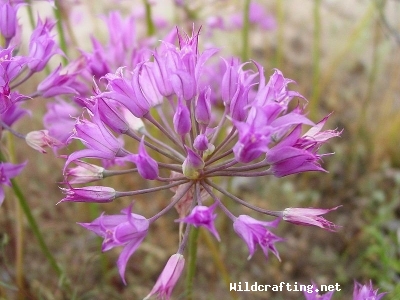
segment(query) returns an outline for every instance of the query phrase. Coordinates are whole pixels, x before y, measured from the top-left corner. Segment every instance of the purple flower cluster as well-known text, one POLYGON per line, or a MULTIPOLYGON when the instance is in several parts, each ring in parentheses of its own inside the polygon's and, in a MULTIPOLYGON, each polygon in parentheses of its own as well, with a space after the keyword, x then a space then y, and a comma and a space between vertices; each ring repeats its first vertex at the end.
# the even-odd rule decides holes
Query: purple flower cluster
MULTIPOLYGON (((58 148, 65 144, 51 135, 48 130, 32 131, 25 135, 18 132, 11 127, 20 119, 31 113, 21 107, 23 102, 39 97, 49 98, 57 95, 70 94, 78 93, 73 87, 76 75, 70 73, 66 75, 68 71, 59 67, 37 85, 36 89, 29 94, 23 94, 18 90, 34 74, 41 71, 47 66, 50 59, 57 54, 64 55, 58 47, 51 32, 56 23, 49 19, 43 21, 39 19, 30 37, 27 55, 19 55, 21 30, 18 21, 17 13, 26 1, 18 0, 0 0, 0 37, 3 44, 0 44, 0 135, 7 130, 17 137, 25 140, 28 145, 43 153, 47 152, 44 147, 58 148)), ((9 179, 18 175, 26 163, 16 165, 6 162, 1 162, 1 182, 10 185, 9 179)), ((5 195, 1 189, 0 205, 3 201, 5 195)), ((71 133, 73 125, 72 123, 68 137, 71 133)))
MULTIPOLYGON (((132 69, 123 66, 110 73, 110 67, 103 66, 101 71, 95 70, 88 65, 93 75, 100 77, 90 97, 79 96, 79 101, 85 108, 85 113, 76 120, 73 133, 68 140, 80 140, 86 148, 68 155, 64 169, 66 187, 62 189, 67 196, 59 202, 111 202, 118 198, 170 189, 174 194, 163 210, 152 216, 145 217, 132 213, 131 208, 123 210, 121 215, 101 216, 92 222, 80 224, 104 238, 103 252, 120 245, 124 248, 117 263, 123 281, 128 260, 146 236, 149 226, 159 218, 175 207, 180 217, 176 221, 186 228, 177 251, 171 258, 150 295, 155 294, 168 298, 182 270, 184 263, 183 253, 191 226, 207 228, 219 241, 220 236, 214 224, 218 209, 232 220, 234 230, 248 246, 250 259, 258 244, 267 258, 270 251, 279 259, 279 253, 274 244, 283 240, 269 230, 283 220, 296 224, 317 226, 329 230, 336 230, 337 226, 320 216, 334 209, 288 208, 282 211, 273 211, 255 206, 235 196, 215 182, 214 178, 275 176, 280 177, 308 171, 326 171, 320 166, 321 157, 327 154, 319 154, 319 147, 331 138, 341 134, 335 130, 323 130, 327 117, 316 124, 305 116, 306 102, 301 95, 287 88, 290 81, 277 69, 267 82, 262 66, 257 63, 240 63, 238 59, 221 60, 225 66, 218 75, 209 76, 220 62, 213 62, 218 49, 213 48, 200 52, 198 42, 199 33, 190 36, 177 32, 179 48, 169 41, 163 41, 157 49, 137 60, 132 69), (101 186, 72 186, 129 173, 137 173, 145 179, 159 182, 161 186, 133 191, 118 191, 111 187, 101 186), (246 206, 259 213, 275 217, 274 221, 261 221, 247 215, 234 216, 223 202, 231 200, 246 206), (125 145, 125 138, 136 140, 138 149, 132 152, 125 145), (88 158, 101 160, 102 167, 83 161, 88 158), (129 167, 122 170, 109 169, 116 164, 129 167), (305 126, 309 127, 309 131, 302 133, 305 126)), ((102 52, 99 44, 95 43, 95 54, 85 56, 92 60, 102 52)))

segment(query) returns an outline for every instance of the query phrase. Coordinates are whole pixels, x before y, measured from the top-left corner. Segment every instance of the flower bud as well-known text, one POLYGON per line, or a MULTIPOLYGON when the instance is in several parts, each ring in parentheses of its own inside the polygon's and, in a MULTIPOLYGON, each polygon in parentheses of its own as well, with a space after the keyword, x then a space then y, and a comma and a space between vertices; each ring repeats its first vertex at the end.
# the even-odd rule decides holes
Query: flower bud
POLYGON ((43 147, 52 147, 50 148, 59 147, 63 145, 60 141, 59 141, 48 134, 48 130, 41 130, 37 131, 33 131, 27 134, 25 139, 28 145, 34 149, 40 151, 38 152, 46 153, 46 151, 43 147))
POLYGON ((201 157, 196 153, 192 150, 186 147, 186 148, 188 155, 182 165, 183 174, 188 178, 191 179, 197 179, 200 173, 199 171, 203 169, 205 164, 201 157))

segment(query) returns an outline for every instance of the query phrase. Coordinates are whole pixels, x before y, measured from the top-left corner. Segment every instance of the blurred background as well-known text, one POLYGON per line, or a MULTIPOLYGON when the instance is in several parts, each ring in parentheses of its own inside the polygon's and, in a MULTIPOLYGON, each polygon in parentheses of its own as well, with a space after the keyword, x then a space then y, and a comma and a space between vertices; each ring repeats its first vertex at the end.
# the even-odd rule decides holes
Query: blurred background
MULTIPOLYGON (((400 28, 400 2, 396 0, 300 0, 250 1, 258 6, 257 15, 250 18, 251 27, 246 48, 239 23, 245 1, 216 0, 196 1, 155 1, 151 2, 153 17, 160 24, 153 38, 160 41, 175 25, 190 32, 193 22, 196 28, 202 26, 200 41, 201 48, 213 46, 222 48, 220 55, 254 59, 264 66, 267 79, 276 67, 296 82, 290 86, 308 99, 309 117, 316 122, 332 112, 326 128, 343 130, 342 136, 331 141, 324 150, 335 154, 323 158, 323 166, 329 173, 314 173, 288 176, 284 178, 237 179, 230 183, 236 195, 257 206, 280 210, 287 207, 314 207, 329 208, 341 205, 340 209, 327 215, 327 219, 342 227, 336 234, 317 228, 282 224, 273 232, 286 239, 277 245, 282 262, 271 256, 267 261, 260 250, 248 261, 248 249, 241 239, 237 237, 228 219, 218 218, 217 227, 223 241, 219 244, 204 231, 200 230, 197 270, 194 291, 195 299, 305 299, 299 292, 229 292, 229 282, 244 282, 265 284, 294 283, 340 284, 342 290, 335 293, 332 299, 351 299, 354 279, 365 284, 371 279, 375 288, 390 292, 384 299, 400 299, 400 28)), ((126 274, 128 285, 124 287, 116 267, 119 249, 101 253, 101 240, 75 223, 92 221, 102 212, 117 213, 133 199, 126 199, 107 204, 64 203, 55 205, 63 196, 60 190, 64 161, 51 153, 41 155, 17 141, 17 161, 29 160, 28 165, 17 180, 29 202, 30 208, 50 249, 71 285, 71 290, 66 290, 42 253, 27 223, 18 228, 15 223, 17 211, 12 191, 7 189, 6 200, 0 210, 0 296, 4 299, 142 299, 150 291, 169 256, 175 252, 178 241, 176 214, 171 214, 157 221, 142 245, 129 261, 126 274), (15 238, 17 230, 24 235, 24 290, 18 294, 15 279, 15 238)), ((91 51, 90 35, 106 43, 108 38, 104 17, 115 9, 125 16, 136 15, 136 29, 132 33, 143 37, 146 33, 143 1, 114 1, 64 0, 58 2, 63 26, 68 44, 68 57, 79 57, 79 50, 91 51)), ((167 192, 136 198, 135 211, 141 214, 150 215, 168 202, 173 193, 167 192)), ((23 132, 42 127, 42 117, 46 110, 46 100, 42 99, 26 104, 36 113, 17 124, 16 129, 23 132)), ((149 183, 137 176, 120 180, 111 177, 101 183, 119 190, 129 190, 148 187, 149 183)), ((27 6, 18 13, 23 30, 22 43, 26 48, 31 30, 27 15, 27 6)), ((35 15, 54 17, 52 7, 44 1, 31 4, 35 15)), ((173 291, 173 299, 184 299, 182 278, 173 291)), ((246 208, 228 207, 236 214, 250 213, 246 208)), ((56 66, 61 59, 57 57, 51 60, 56 66)), ((70 154, 72 148, 63 151, 70 154)))

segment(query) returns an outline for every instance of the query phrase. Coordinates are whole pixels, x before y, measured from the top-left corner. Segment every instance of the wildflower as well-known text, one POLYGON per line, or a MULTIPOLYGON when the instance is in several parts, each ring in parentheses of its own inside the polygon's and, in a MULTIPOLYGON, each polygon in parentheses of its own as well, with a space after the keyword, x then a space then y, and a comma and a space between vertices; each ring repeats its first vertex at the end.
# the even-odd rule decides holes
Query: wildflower
POLYGON ((26 164, 26 162, 21 164, 13 164, 5 162, 0 162, 0 207, 2 203, 3 203, 5 195, 2 186, 4 184, 11 186, 11 182, 10 179, 15 177, 18 176, 26 164))
POLYGON ((382 293, 378 294, 378 289, 374 290, 373 287, 372 283, 370 280, 369 284, 363 285, 357 282, 354 283, 353 298, 353 300, 379 300, 383 298, 387 293, 382 293))
POLYGON ((217 216, 214 212, 215 209, 218 203, 214 203, 213 205, 209 207, 203 206, 198 206, 194 207, 191 213, 186 217, 182 219, 178 219, 177 221, 187 223, 187 224, 191 224, 196 227, 202 226, 206 228, 215 236, 218 241, 220 241, 220 238, 214 224, 214 221, 217 216))
POLYGON ((73 161, 77 164, 77 166, 73 168, 68 169, 65 175, 68 179, 68 184, 86 183, 102 179, 104 175, 103 174, 103 173, 105 169, 96 165, 88 163, 85 162, 80 160, 73 161))
POLYGON ((127 208, 122 210, 120 215, 102 215, 90 223, 78 223, 78 224, 104 238, 102 246, 102 251, 107 251, 115 247, 123 246, 124 248, 121 253, 117 262, 119 273, 125 285, 126 284, 125 277, 125 271, 127 263, 131 255, 135 252, 146 236, 149 228, 149 222, 147 219, 140 215, 132 213, 132 205, 127 208))
POLYGON ((93 116, 93 123, 85 119, 77 119, 73 133, 70 138, 73 139, 77 139, 83 142, 89 149, 80 150, 70 155, 67 160, 66 167, 71 162, 84 157, 91 157, 111 159, 118 157, 126 156, 128 153, 123 149, 122 144, 104 125, 100 120, 99 117, 93 116))
POLYGON ((152 158, 149 155, 146 150, 144 143, 144 138, 142 138, 142 139, 139 146, 139 153, 136 155, 131 155, 131 158, 133 162, 137 165, 139 174, 145 179, 152 180, 156 179, 157 178, 159 173, 158 166, 157 162, 152 158))
POLYGON ((183 270, 184 266, 185 260, 182 254, 176 253, 170 257, 164 269, 157 280, 156 284, 148 295, 143 299, 145 300, 149 299, 152 295, 157 295, 158 298, 168 300, 171 298, 172 291, 178 280, 183 270))
POLYGON ((62 188, 62 190, 67 196, 59 202, 84 202, 103 203, 110 202, 114 200, 117 195, 117 193, 114 189, 110 187, 98 186, 88 186, 90 187, 78 188, 62 188))
POLYGON ((44 147, 56 148, 62 146, 63 144, 52 136, 50 136, 48 130, 41 130, 37 131, 32 131, 27 134, 25 139, 27 144, 34 149, 42 153, 46 153, 46 151, 44 147))
POLYGON ((0 114, 0 120, 6 125, 10 127, 17 121, 25 115, 30 113, 29 112, 29 111, 25 109, 20 108, 20 103, 18 103, 11 105, 5 112, 1 113, 0 114))
POLYGON ((77 94, 77 90, 73 87, 75 79, 77 73, 75 72, 68 73, 68 70, 62 70, 61 65, 52 72, 38 85, 37 89, 41 96, 48 98, 64 94, 77 94))
POLYGON ((30 38, 29 49, 29 54, 30 60, 28 64, 29 69, 33 72, 38 72, 44 69, 48 62, 51 57, 56 54, 62 54, 55 41, 50 35, 50 32, 56 23, 46 19, 44 23, 39 19, 37 24, 30 38))
POLYGON ((332 231, 336 231, 339 227, 320 216, 338 208, 340 206, 330 209, 326 209, 304 208, 286 208, 283 212, 283 220, 287 221, 294 224, 315 226, 332 231))
POLYGON ((15 36, 17 27, 17 14, 18 6, 16 5, 11 5, 10 1, 6 1, 2 3, 0 3, 0 32, 3 37, 7 40, 9 40, 15 36))
MULTIPOLYGON (((307 117, 301 95, 289 89, 290 79, 286 79, 277 69, 267 81, 262 67, 254 61, 256 71, 244 70, 244 64, 235 58, 218 62, 217 66, 225 65, 216 76, 209 76, 217 67, 206 63, 218 50, 213 48, 200 53, 198 43, 199 32, 188 35, 177 33, 179 47, 175 47, 170 40, 162 42, 161 46, 152 53, 153 58, 144 57, 133 67, 118 68, 116 72, 104 75, 107 85, 104 89, 100 83, 94 87, 94 95, 79 100, 88 112, 77 119, 71 138, 82 142, 86 149, 79 150, 69 155, 64 168, 65 183, 85 182, 86 177, 76 178, 70 170, 85 172, 81 169, 66 169, 69 164, 75 162, 79 165, 88 158, 102 159, 103 167, 119 160, 136 164, 136 169, 121 169, 110 172, 90 166, 88 181, 104 175, 117 176, 138 172, 144 179, 153 180, 152 187, 128 191, 115 191, 101 186, 99 202, 107 202, 120 197, 170 190, 174 193, 163 209, 147 219, 148 225, 175 208, 178 214, 179 230, 181 237, 177 254, 170 259, 152 291, 147 297, 155 295, 168 299, 184 265, 183 254, 191 227, 205 226, 219 241, 219 236, 214 224, 216 208, 233 222, 233 229, 246 244, 251 258, 259 244, 267 258, 270 250, 279 260, 279 254, 274 243, 284 240, 271 232, 270 227, 276 227, 282 218, 296 224, 316 225, 325 228, 335 228, 329 222, 320 217, 321 213, 313 214, 308 211, 297 214, 294 210, 273 211, 258 207, 232 194, 215 182, 221 182, 224 177, 256 177, 273 175, 279 177, 307 171, 325 171, 320 164, 320 146, 341 133, 334 130, 322 131, 326 118, 316 124, 307 117), (215 190, 225 196, 224 201, 232 201, 245 206, 258 213, 276 218, 270 222, 261 221, 246 215, 235 216, 218 197, 215 190), (124 138, 137 144, 138 154, 132 154, 128 149, 131 143, 124 144, 124 138), (295 107, 291 101, 296 98, 300 98, 295 107), (310 128, 303 136, 303 128, 310 128)), ((67 197, 61 201, 96 201, 95 193, 89 193, 94 187, 83 187, 75 188, 70 186, 65 190, 67 197)), ((120 19, 116 17, 112 20, 120 27, 120 19)))
POLYGON ((50 136, 55 138, 63 144, 67 144, 68 140, 72 133, 76 121, 72 118, 78 116, 80 112, 77 107, 61 99, 57 99, 57 101, 53 102, 47 104, 47 111, 43 119, 43 123, 45 127, 48 131, 50 136))
POLYGON ((234 221, 233 226, 235 231, 246 243, 248 247, 249 251, 249 255, 248 260, 252 257, 255 251, 256 244, 259 244, 263 251, 265 256, 268 257, 268 249, 280 260, 279 254, 274 244, 276 242, 282 241, 282 239, 278 237, 265 228, 268 227, 276 227, 279 222, 279 218, 271 222, 267 222, 259 221, 249 216, 245 215, 241 215, 234 221))

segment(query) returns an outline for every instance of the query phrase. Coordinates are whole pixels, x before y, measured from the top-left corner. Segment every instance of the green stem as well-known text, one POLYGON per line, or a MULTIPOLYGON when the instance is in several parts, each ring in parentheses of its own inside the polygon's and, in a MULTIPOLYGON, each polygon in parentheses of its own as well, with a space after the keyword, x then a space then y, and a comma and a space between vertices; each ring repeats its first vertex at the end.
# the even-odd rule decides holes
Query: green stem
POLYGON ((250 47, 249 46, 249 20, 250 0, 245 0, 245 2, 243 12, 243 17, 242 38, 242 53, 241 58, 243 62, 245 62, 249 60, 250 47))
POLYGON ((144 0, 145 10, 146 14, 145 15, 146 19, 147 33, 148 36, 151 36, 155 34, 155 26, 152 17, 151 6, 147 0, 144 0))
MULTIPOLYGON (((23 285, 24 287, 24 263, 23 265, 24 257, 24 241, 23 218, 23 214, 21 209, 21 205, 17 202, 13 201, 15 205, 15 233, 16 249, 15 253, 16 259, 15 258, 16 280, 17 286, 19 287, 18 292, 18 299, 24 299, 23 285)), ((15 157, 14 136, 9 130, 7 133, 8 146, 8 150, 10 154, 10 162, 15 164, 15 157)))
POLYGON ((188 245, 188 263, 186 281, 186 299, 191 300, 193 299, 193 285, 195 274, 196 269, 197 249, 197 245, 199 233, 199 228, 192 227, 190 230, 189 240, 188 245))
MULTIPOLYGON (((221 275, 221 277, 227 287, 229 287, 229 284, 234 281, 233 280, 230 276, 229 272, 226 267, 223 260, 222 256, 219 250, 211 236, 208 231, 202 230, 200 232, 202 240, 206 245, 211 254, 213 260, 216 267, 221 275)), ((235 290, 231 290, 233 291, 230 291, 231 297, 236 300, 239 299, 237 292, 235 290)))
POLYGON ((22 209, 25 214, 31 229, 36 237, 39 243, 40 248, 50 263, 51 266, 56 272, 59 277, 63 277, 65 275, 61 268, 58 265, 55 259, 52 255, 49 249, 46 244, 37 224, 32 214, 25 198, 22 192, 15 179, 11 179, 12 187, 13 190, 18 199, 22 209))
MULTIPOLYGON (((63 28, 63 20, 62 13, 61 9, 62 9, 59 3, 59 0, 55 0, 54 2, 55 6, 54 11, 53 9, 54 15, 57 21, 56 25, 57 27, 57 31, 59 35, 59 41, 61 50, 63 51, 66 56, 67 54, 67 46, 66 39, 63 28)), ((62 60, 64 65, 68 65, 68 59, 64 56, 62 56, 62 60)))

